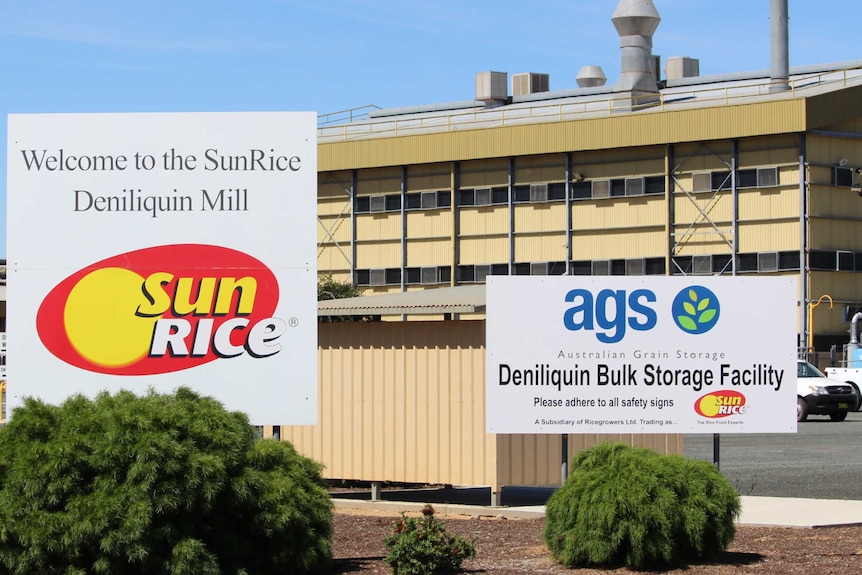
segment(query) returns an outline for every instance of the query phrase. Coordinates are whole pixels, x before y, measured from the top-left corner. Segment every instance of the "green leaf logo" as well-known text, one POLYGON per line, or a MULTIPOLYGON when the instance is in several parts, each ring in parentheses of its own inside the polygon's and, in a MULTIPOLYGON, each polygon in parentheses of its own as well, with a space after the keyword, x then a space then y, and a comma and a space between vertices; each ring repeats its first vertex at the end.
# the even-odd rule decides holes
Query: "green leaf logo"
POLYGON ((710 290, 703 286, 692 286, 679 292, 674 300, 672 308, 672 315, 678 327, 685 332, 696 335, 705 333, 715 327, 720 315, 720 306, 717 296, 710 290))

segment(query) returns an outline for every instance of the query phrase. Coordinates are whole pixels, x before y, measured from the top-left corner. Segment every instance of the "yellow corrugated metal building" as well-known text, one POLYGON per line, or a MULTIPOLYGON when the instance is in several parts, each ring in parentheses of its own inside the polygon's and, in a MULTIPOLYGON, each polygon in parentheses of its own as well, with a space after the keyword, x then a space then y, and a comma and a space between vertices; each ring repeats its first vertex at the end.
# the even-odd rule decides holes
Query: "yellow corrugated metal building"
MULTIPOLYGON (((351 110, 350 121, 319 125, 319 271, 359 284, 368 295, 483 284, 488 274, 569 275, 791 275, 799 278, 798 339, 801 348, 827 349, 847 342, 846 310, 862 304, 862 61, 781 70, 719 77, 700 77, 690 58, 668 61, 668 76, 660 82, 652 71, 651 38, 625 41, 621 77, 613 87, 594 82, 577 89, 550 93, 540 74, 517 75, 508 94, 508 76, 495 71, 477 74, 475 102, 373 111, 361 119, 351 110), (641 63, 631 61, 632 47, 638 47, 641 63)), ((320 324, 321 403, 317 427, 280 427, 281 436, 327 466, 327 477, 364 480, 490 485, 496 493, 502 485, 558 484, 561 436, 491 436, 484 431, 484 307, 473 312, 394 316, 389 319, 461 319, 452 321, 320 324)), ((670 453, 682 453, 681 436, 629 436, 612 438, 670 453)), ((572 435, 568 455, 609 437, 572 435)), ((631 35, 658 23, 639 13, 624 30, 631 35)), ((622 0, 613 20, 626 19, 622 0)))

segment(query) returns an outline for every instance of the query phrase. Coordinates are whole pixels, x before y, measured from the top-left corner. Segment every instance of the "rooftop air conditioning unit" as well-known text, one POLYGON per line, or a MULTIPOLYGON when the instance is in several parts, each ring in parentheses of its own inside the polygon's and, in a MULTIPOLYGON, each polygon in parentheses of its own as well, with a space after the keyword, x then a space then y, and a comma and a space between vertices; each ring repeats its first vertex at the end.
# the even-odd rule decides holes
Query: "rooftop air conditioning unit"
POLYGON ((549 92, 549 75, 542 73, 521 73, 512 75, 512 92, 513 96, 520 96, 545 92, 549 92))
POLYGON ((492 188, 475 188, 475 205, 479 206, 484 205, 490 205, 492 202, 492 188))
POLYGON ((481 101, 487 106, 492 106, 504 104, 508 99, 507 72, 502 72, 487 71, 476 74, 476 100, 481 101))
POLYGON ((548 199, 548 183, 544 183, 540 184, 530 184, 530 202, 546 202, 548 199))
POLYGON ((699 76, 699 59, 684 57, 669 57, 666 62, 665 73, 667 80, 674 80, 699 76))

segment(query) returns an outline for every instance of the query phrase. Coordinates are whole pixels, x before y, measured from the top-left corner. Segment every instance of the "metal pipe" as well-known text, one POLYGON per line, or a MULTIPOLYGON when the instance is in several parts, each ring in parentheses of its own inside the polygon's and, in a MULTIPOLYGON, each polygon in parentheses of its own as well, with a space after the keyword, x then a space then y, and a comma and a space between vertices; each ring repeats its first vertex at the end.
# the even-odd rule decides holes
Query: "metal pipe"
POLYGON ((788 0, 771 0, 770 7, 771 42, 771 58, 770 77, 772 81, 769 92, 780 92, 789 90, 789 37, 788 14, 788 0))

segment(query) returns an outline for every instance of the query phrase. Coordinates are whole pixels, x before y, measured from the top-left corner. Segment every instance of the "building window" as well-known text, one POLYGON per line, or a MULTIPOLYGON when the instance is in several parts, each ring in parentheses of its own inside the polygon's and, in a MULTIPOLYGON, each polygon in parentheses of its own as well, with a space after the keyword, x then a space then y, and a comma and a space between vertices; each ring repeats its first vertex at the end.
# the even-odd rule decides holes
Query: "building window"
POLYGON ((357 285, 364 286, 400 285, 401 281, 401 268, 373 268, 371 269, 357 269, 355 272, 356 281, 357 285))
POLYGON ((847 167, 835 166, 833 172, 833 179, 832 184, 835 186, 852 187, 853 183, 853 170, 847 167))
POLYGON ((412 267, 406 268, 406 283, 409 285, 423 285, 446 284, 450 283, 451 279, 451 268, 448 266, 425 266, 423 267, 412 267))
POLYGON ((442 208, 447 208, 451 206, 451 192, 447 191, 427 191, 423 192, 406 193, 406 210, 430 210, 442 208))

